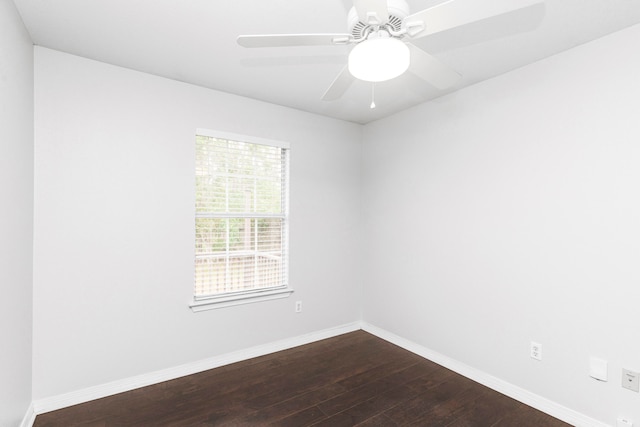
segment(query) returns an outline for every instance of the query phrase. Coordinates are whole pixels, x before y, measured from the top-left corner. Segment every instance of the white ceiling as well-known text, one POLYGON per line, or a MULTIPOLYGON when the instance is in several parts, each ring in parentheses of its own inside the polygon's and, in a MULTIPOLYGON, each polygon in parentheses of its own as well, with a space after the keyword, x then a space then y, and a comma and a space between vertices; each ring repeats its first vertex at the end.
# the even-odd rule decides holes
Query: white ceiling
MULTIPOLYGON (((357 80, 338 101, 322 101, 321 97, 346 62, 349 46, 326 46, 247 49, 236 44, 236 37, 241 34, 272 33, 347 33, 346 13, 353 3, 349 0, 14 0, 32 37, 34 44, 116 65, 197 85, 363 124, 381 118, 444 94, 408 73, 394 80, 376 85, 376 109, 369 109, 371 85, 357 80)), ((528 8, 507 17, 490 19, 413 42, 461 73, 464 78, 450 92, 492 77, 640 22, 640 0, 547 0, 544 8, 528 8)), ((408 0, 412 13, 437 4, 443 0, 408 0)), ((457 0, 479 2, 492 0, 457 0)))

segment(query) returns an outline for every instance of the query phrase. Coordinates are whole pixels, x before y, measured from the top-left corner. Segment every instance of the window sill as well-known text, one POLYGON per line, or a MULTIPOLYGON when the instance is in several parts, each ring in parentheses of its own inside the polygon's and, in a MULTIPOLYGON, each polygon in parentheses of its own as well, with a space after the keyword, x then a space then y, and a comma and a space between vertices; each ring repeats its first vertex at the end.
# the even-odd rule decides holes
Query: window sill
POLYGON ((202 299, 192 301, 189 306, 193 312, 197 312, 216 309, 233 306, 277 299, 286 298, 290 296, 294 292, 293 289, 287 288, 280 289, 276 289, 252 292, 240 294, 221 296, 202 299))

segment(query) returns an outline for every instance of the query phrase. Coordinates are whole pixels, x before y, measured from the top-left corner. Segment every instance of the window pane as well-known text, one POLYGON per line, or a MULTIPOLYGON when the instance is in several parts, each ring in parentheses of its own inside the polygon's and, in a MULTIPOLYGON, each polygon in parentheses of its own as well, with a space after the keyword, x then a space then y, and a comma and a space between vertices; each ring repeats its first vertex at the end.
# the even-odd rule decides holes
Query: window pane
POLYGON ((284 149, 280 148, 199 136, 197 138, 196 169, 197 212, 238 212, 281 213, 283 184, 285 176, 284 161, 284 149))
POLYGON ((283 278, 283 267, 282 258, 277 256, 272 256, 267 254, 263 254, 258 257, 258 268, 259 274, 257 278, 257 287, 272 287, 282 284, 283 278))
POLYGON ((202 136, 196 138, 196 241, 195 296, 204 296, 236 292, 242 292, 286 285, 286 207, 287 151, 283 148, 202 136))
POLYGON ((195 296, 208 295, 226 292, 226 261, 224 257, 197 257, 195 267, 195 296))
POLYGON ((282 230, 283 220, 275 218, 271 218, 269 219, 262 219, 258 220, 258 224, 257 235, 258 237, 257 250, 261 252, 267 252, 273 254, 275 254, 282 251, 282 230))
POLYGON ((210 254, 220 254, 225 253, 227 245, 227 237, 228 219, 212 218, 196 218, 196 255, 210 254))

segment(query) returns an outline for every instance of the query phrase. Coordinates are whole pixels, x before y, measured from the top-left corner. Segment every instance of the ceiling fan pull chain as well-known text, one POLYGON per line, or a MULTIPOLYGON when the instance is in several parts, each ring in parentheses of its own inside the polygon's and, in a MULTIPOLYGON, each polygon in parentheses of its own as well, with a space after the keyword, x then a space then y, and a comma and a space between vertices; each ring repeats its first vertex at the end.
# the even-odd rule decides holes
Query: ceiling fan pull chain
POLYGON ((374 98, 375 94, 375 83, 372 82, 371 89, 371 101, 370 108, 373 109, 376 107, 374 98))

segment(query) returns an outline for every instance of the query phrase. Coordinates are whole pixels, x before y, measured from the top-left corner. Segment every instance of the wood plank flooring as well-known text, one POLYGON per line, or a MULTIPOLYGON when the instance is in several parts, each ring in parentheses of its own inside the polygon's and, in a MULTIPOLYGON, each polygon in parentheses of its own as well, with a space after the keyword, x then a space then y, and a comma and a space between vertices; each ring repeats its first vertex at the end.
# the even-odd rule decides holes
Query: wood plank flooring
POLYGON ((407 351, 363 331, 358 331, 307 345, 127 392, 37 416, 34 427, 195 426, 328 426, 332 427, 351 426, 371 427, 380 426, 520 427, 535 426, 559 427, 568 425, 407 351))

